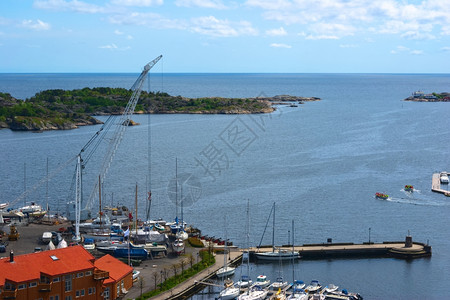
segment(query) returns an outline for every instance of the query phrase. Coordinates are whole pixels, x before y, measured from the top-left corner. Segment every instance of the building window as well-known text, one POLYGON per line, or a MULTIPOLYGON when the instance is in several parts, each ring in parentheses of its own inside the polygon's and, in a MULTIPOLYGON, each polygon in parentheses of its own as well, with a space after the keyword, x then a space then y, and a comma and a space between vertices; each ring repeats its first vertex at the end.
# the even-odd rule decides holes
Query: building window
POLYGON ((88 290, 88 295, 91 295, 93 293, 92 288, 93 287, 89 287, 88 290))
POLYGON ((60 277, 55 277, 54 279, 53 277, 53 282, 60 282, 60 277))
POLYGON ((110 298, 110 288, 109 287, 105 288, 105 289, 103 293, 103 296, 105 300, 109 300, 110 298))
POLYGON ((66 275, 65 278, 65 292, 68 292, 72 290, 72 280, 71 275, 66 275))
POLYGON ((85 274, 85 276, 91 276, 92 275, 92 271, 86 271, 85 274))
POLYGON ((76 292, 76 298, 80 297, 80 292, 78 289, 76 292))
POLYGON ((29 288, 36 287, 37 286, 37 282, 33 282, 29 283, 29 288))
POLYGON ((78 273, 77 274, 77 278, 80 278, 84 276, 84 273, 82 272, 78 273))
POLYGON ((59 300, 59 295, 55 295, 55 300, 59 300))
POLYGON ((65 300, 72 300, 72 296, 67 296, 66 295, 65 300))
POLYGON ((117 296, 121 295, 120 294, 120 284, 117 284, 117 296))
POLYGON ((85 291, 83 288, 80 292, 80 296, 82 297, 85 296, 85 291))
POLYGON ((21 290, 26 288, 26 284, 19 284, 18 286, 18 290, 21 290))

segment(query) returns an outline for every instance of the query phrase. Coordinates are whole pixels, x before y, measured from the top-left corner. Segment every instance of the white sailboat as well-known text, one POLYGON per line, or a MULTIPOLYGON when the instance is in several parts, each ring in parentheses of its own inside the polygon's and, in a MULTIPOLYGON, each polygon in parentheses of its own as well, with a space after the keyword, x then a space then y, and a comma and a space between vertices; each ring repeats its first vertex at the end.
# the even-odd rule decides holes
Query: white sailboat
POLYGON ((273 222, 272 243, 272 251, 270 252, 261 252, 255 253, 255 255, 258 259, 263 260, 277 261, 280 260, 289 260, 293 258, 297 258, 299 257, 299 253, 294 251, 290 251, 283 249, 278 248, 277 250, 275 247, 275 202, 271 211, 272 212, 273 210, 273 222))
MULTIPOLYGON (((235 286, 239 288, 247 288, 251 286, 252 282, 252 281, 249 276, 250 269, 249 262, 249 257, 247 257, 247 270, 245 275, 242 275, 240 280, 235 283, 235 286)), ((246 229, 247 235, 246 239, 247 245, 247 251, 243 253, 243 260, 244 258, 244 254, 250 255, 249 254, 248 248, 249 250, 249 219, 250 221, 249 214, 249 201, 248 199, 247 208, 247 214, 246 229)))
POLYGON ((220 278, 229 276, 234 274, 235 272, 235 268, 231 266, 228 266, 227 262, 228 252, 228 246, 227 248, 228 243, 226 225, 226 215, 225 218, 225 233, 224 260, 224 266, 221 268, 216 272, 216 276, 220 278))
MULTIPOLYGON (((178 223, 178 217, 176 217, 176 236, 175 240, 172 245, 172 248, 175 253, 179 255, 180 254, 184 252, 185 248, 184 241, 183 237, 179 234, 180 232, 180 227, 178 223)), ((177 158, 176 161, 176 209, 176 214, 178 214, 178 183, 177 164, 177 158)), ((182 219, 181 224, 183 224, 183 220, 182 219)))

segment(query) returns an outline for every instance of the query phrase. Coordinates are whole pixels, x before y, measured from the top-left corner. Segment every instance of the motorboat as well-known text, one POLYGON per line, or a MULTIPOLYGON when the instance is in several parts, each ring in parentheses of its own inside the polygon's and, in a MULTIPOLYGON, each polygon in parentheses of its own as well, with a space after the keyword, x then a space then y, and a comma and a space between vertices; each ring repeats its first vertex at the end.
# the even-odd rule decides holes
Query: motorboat
POLYGON ((140 271, 136 270, 133 270, 132 274, 132 278, 133 282, 137 281, 139 279, 140 271))
POLYGON ((302 280, 295 280, 292 286, 292 289, 304 289, 306 285, 302 280))
POLYGON ((20 211, 25 214, 39 213, 43 211, 41 206, 36 204, 37 203, 31 202, 31 204, 23 207, 19 208, 19 212, 20 211))
POLYGON ((404 190, 409 192, 413 192, 414 191, 414 187, 411 185, 405 185, 404 190))
POLYGON ((287 299, 290 300, 308 300, 309 295, 302 289, 300 289, 294 288, 293 292, 289 295, 287 299))
POLYGON ((259 286, 255 285, 251 286, 246 292, 240 295, 237 299, 240 300, 262 300, 266 298, 268 293, 268 291, 259 286))
POLYGON ((243 275, 240 280, 235 283, 235 286, 239 288, 247 288, 251 286, 252 282, 248 275, 243 275))
POLYGON ((321 293, 315 293, 308 299, 311 300, 324 300, 326 299, 326 295, 325 295, 321 293))
POLYGON ((283 281, 283 278, 281 277, 277 277, 275 281, 269 286, 270 289, 276 291, 280 289, 284 289, 290 284, 286 281, 283 281))
POLYGON ((325 293, 329 293, 337 291, 339 287, 333 284, 328 284, 330 285, 325 286, 323 290, 324 290, 325 293))
POLYGON ((377 192, 375 195, 376 198, 379 199, 385 200, 389 198, 389 195, 382 193, 377 192))
POLYGON ((95 244, 93 239, 86 239, 85 237, 84 241, 83 246, 86 250, 94 250, 95 248, 95 244))
POLYGON ((251 286, 257 286, 263 288, 268 287, 271 281, 267 278, 267 276, 265 275, 259 275, 256 280, 254 284, 251 286))
POLYGON ((312 280, 310 284, 305 288, 305 291, 311 294, 313 294, 321 289, 322 287, 319 282, 318 280, 312 280))
POLYGON ((232 286, 228 286, 230 287, 225 287, 219 294, 219 299, 224 300, 234 299, 239 296, 240 292, 240 289, 236 287, 232 286))
POLYGON ((339 300, 362 300, 363 298, 360 294, 356 293, 350 293, 345 289, 341 290, 343 291, 336 291, 329 293, 326 294, 326 299, 339 300))
POLYGON ((443 184, 448 184, 449 182, 449 180, 448 173, 444 171, 445 172, 441 172, 440 175, 440 182, 443 184))

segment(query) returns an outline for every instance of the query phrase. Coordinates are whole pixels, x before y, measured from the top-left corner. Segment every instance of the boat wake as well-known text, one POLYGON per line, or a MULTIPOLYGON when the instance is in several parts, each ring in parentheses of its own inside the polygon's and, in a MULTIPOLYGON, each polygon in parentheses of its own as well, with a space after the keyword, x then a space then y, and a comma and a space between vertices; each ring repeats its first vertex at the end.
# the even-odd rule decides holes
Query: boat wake
POLYGON ((405 198, 390 197, 384 200, 385 201, 412 205, 429 206, 450 206, 450 202, 442 202, 424 199, 414 198, 411 197, 405 198))

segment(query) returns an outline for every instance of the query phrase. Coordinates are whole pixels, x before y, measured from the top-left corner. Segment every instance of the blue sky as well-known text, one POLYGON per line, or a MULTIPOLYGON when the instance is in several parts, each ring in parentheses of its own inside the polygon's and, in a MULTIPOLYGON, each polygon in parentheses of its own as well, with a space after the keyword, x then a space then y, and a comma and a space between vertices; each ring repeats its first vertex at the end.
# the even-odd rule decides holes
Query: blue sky
POLYGON ((252 72, 301 73, 450 73, 450 0, 250 0, 244 1, 190 0, 0 0, 0 72, 139 72, 145 64, 162 53, 163 59, 159 67, 163 72, 252 72))

